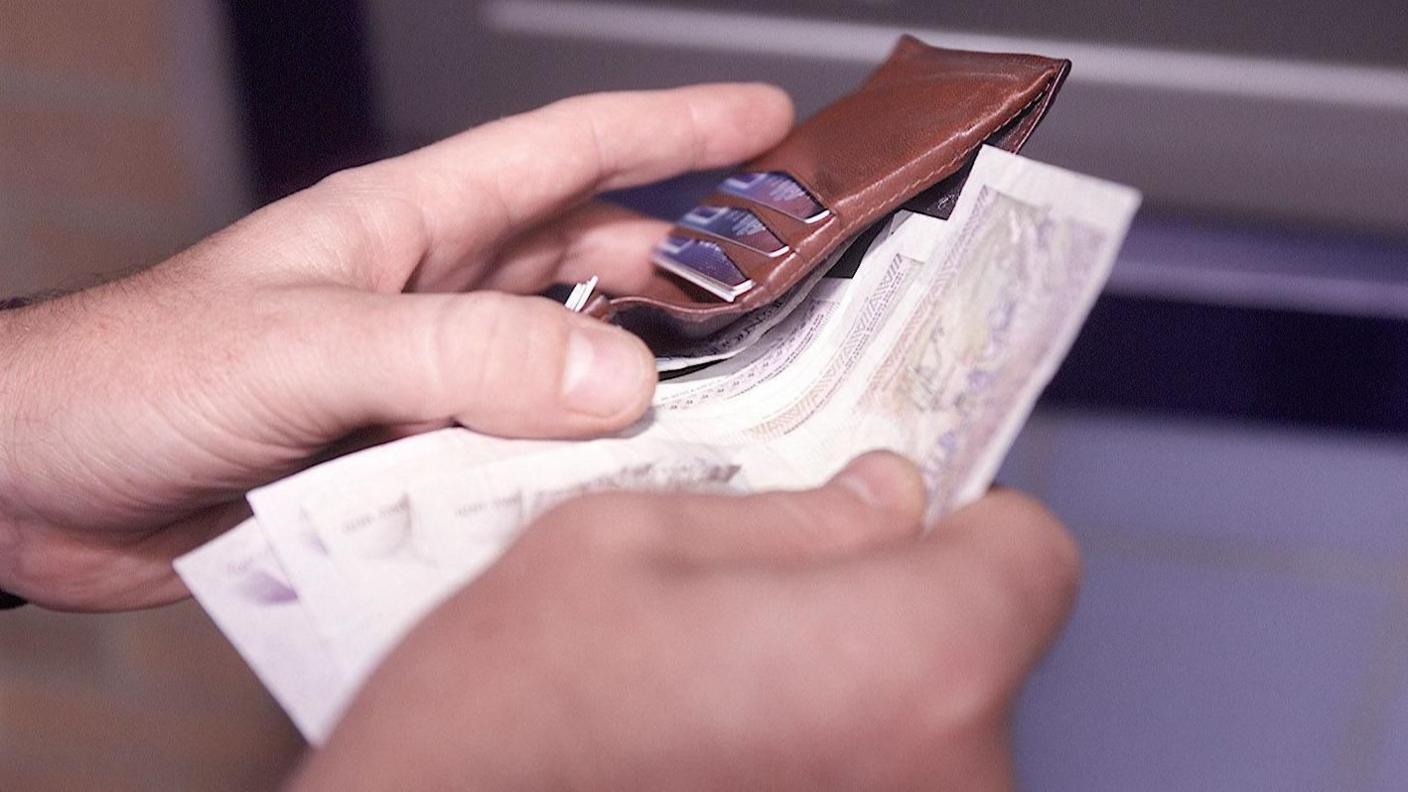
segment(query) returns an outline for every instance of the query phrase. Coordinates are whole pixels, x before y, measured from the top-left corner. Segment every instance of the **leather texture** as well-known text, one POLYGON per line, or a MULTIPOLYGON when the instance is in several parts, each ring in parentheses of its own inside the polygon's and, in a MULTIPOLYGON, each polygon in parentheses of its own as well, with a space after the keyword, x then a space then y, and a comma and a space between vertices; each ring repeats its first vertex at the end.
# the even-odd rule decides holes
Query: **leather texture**
MULTIPOLYGON (((715 191, 700 202, 743 207, 755 213, 791 250, 784 256, 769 258, 739 245, 714 239, 756 285, 731 304, 670 274, 659 271, 639 293, 593 298, 584 311, 634 331, 661 354, 722 329, 743 314, 769 304, 802 281, 840 245, 892 211, 915 200, 935 207, 951 203, 978 148, 985 143, 1017 152, 1044 116, 1070 67, 1070 61, 1027 55, 971 52, 933 48, 910 36, 903 36, 890 55, 860 87, 797 126, 778 146, 739 169, 744 172, 781 171, 790 174, 832 213, 811 225, 745 199, 715 191)), ((678 225, 672 233, 701 236, 678 225)))

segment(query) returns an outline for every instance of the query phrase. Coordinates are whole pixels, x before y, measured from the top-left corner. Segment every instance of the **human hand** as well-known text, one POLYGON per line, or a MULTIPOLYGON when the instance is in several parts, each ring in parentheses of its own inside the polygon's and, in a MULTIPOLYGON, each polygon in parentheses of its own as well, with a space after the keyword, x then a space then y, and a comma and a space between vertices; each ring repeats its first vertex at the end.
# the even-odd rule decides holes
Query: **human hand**
POLYGON ((1078 574, 1075 547, 1055 518, 1031 500, 1006 490, 992 493, 919 536, 924 494, 916 469, 891 454, 865 455, 820 490, 739 497, 615 494, 593 496, 561 506, 534 524, 498 563, 421 623, 374 674, 321 751, 311 756, 293 787, 300 790, 599 789, 1004 789, 1012 784, 1007 721, 1016 692, 1072 607, 1078 574))
POLYGON ((650 353, 635 337, 527 294, 596 274, 608 290, 633 288, 649 275, 648 248, 665 233, 666 224, 587 200, 595 193, 743 160, 776 144, 791 124, 791 105, 778 89, 756 85, 715 85, 660 92, 605 94, 566 100, 534 112, 500 120, 404 156, 336 174, 309 189, 268 206, 156 268, 122 281, 16 311, 0 312, 0 587, 50 607, 115 610, 167 602, 186 594, 169 561, 239 520, 242 491, 297 469, 331 443, 366 427, 422 428, 454 420, 486 433, 531 437, 592 435, 628 425, 648 407, 655 379, 650 353))

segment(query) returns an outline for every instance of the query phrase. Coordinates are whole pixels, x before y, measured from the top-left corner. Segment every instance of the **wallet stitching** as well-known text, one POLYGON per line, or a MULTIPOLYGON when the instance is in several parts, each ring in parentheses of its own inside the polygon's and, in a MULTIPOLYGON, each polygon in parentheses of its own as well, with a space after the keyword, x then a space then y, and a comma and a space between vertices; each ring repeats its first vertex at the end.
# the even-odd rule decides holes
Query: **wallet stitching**
MULTIPOLYGON (((902 195, 906 195, 922 184, 936 182, 939 174, 961 162, 984 145, 987 137, 974 146, 963 151, 949 160, 941 167, 935 168, 922 177, 916 179, 899 191, 902 195)), ((1050 87, 1052 81, 1049 82, 1029 101, 996 126, 993 135, 1033 108, 1046 94, 1050 87)))

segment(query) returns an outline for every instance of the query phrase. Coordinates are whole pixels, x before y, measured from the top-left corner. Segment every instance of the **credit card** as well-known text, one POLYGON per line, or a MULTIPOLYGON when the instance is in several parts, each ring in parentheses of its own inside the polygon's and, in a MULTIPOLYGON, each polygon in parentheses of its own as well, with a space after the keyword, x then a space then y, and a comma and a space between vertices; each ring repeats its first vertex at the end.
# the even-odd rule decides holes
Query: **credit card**
POLYGON ((712 242, 674 235, 669 235, 657 245, 652 254, 652 261, 658 266, 730 302, 753 286, 753 282, 742 273, 719 245, 712 242))
POLYGON ((735 174, 724 181, 718 189, 722 192, 748 199, 808 223, 820 221, 831 213, 786 172, 773 171, 735 174))
POLYGON ((736 243, 768 256, 779 256, 789 249, 754 213, 741 208, 709 205, 697 206, 678 221, 683 226, 736 243))

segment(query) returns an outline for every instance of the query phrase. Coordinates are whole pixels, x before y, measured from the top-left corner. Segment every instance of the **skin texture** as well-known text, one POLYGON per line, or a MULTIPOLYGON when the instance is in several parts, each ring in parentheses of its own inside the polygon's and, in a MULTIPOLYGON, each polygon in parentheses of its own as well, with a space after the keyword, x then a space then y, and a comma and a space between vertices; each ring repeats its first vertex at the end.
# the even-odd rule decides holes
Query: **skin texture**
POLYGON ((776 87, 714 84, 661 92, 604 94, 575 98, 485 125, 404 156, 335 174, 315 186, 263 209, 149 271, 108 285, 0 315, 0 587, 48 607, 83 610, 135 608, 168 602, 187 595, 169 562, 243 518, 242 492, 306 465, 336 442, 364 442, 455 421, 487 433, 528 437, 580 437, 608 432, 631 423, 647 408, 655 383, 649 352, 635 337, 526 294, 599 274, 604 289, 631 289, 649 274, 648 252, 667 225, 590 199, 595 193, 735 163, 773 146, 792 124, 791 101, 776 87))
POLYGON ((1067 615, 1078 578, 1074 547, 1053 516, 1012 491, 991 494, 921 536, 922 486, 912 465, 880 452, 863 457, 820 490, 739 497, 611 494, 590 497, 545 515, 494 567, 424 621, 377 671, 322 751, 311 757, 294 786, 297 790, 798 789, 1008 789, 1012 781, 1007 723, 1015 692, 1067 615))
MULTIPOLYGON (((168 602, 186 595, 169 562, 244 517, 241 493, 345 448, 455 421, 483 432, 526 437, 586 437, 626 426, 647 409, 655 381, 648 350, 634 337, 525 294, 598 274, 607 290, 629 290, 649 274, 648 251, 666 224, 589 201, 595 193, 740 161, 773 146, 792 123, 788 98, 766 85, 719 85, 577 98, 481 127, 408 155, 341 173, 260 211, 151 270, 119 282, 0 315, 0 587, 48 607, 84 610, 135 608, 168 602)), ((818 490, 737 497, 616 493, 575 500, 540 518, 498 563, 421 623, 375 674, 330 739, 293 780, 298 789, 1002 789, 1011 785, 1007 722, 1016 691, 1069 612, 1078 579, 1075 549, 1064 529, 1035 502, 1000 491, 922 531, 923 489, 913 465, 889 454, 871 454, 818 490)))

